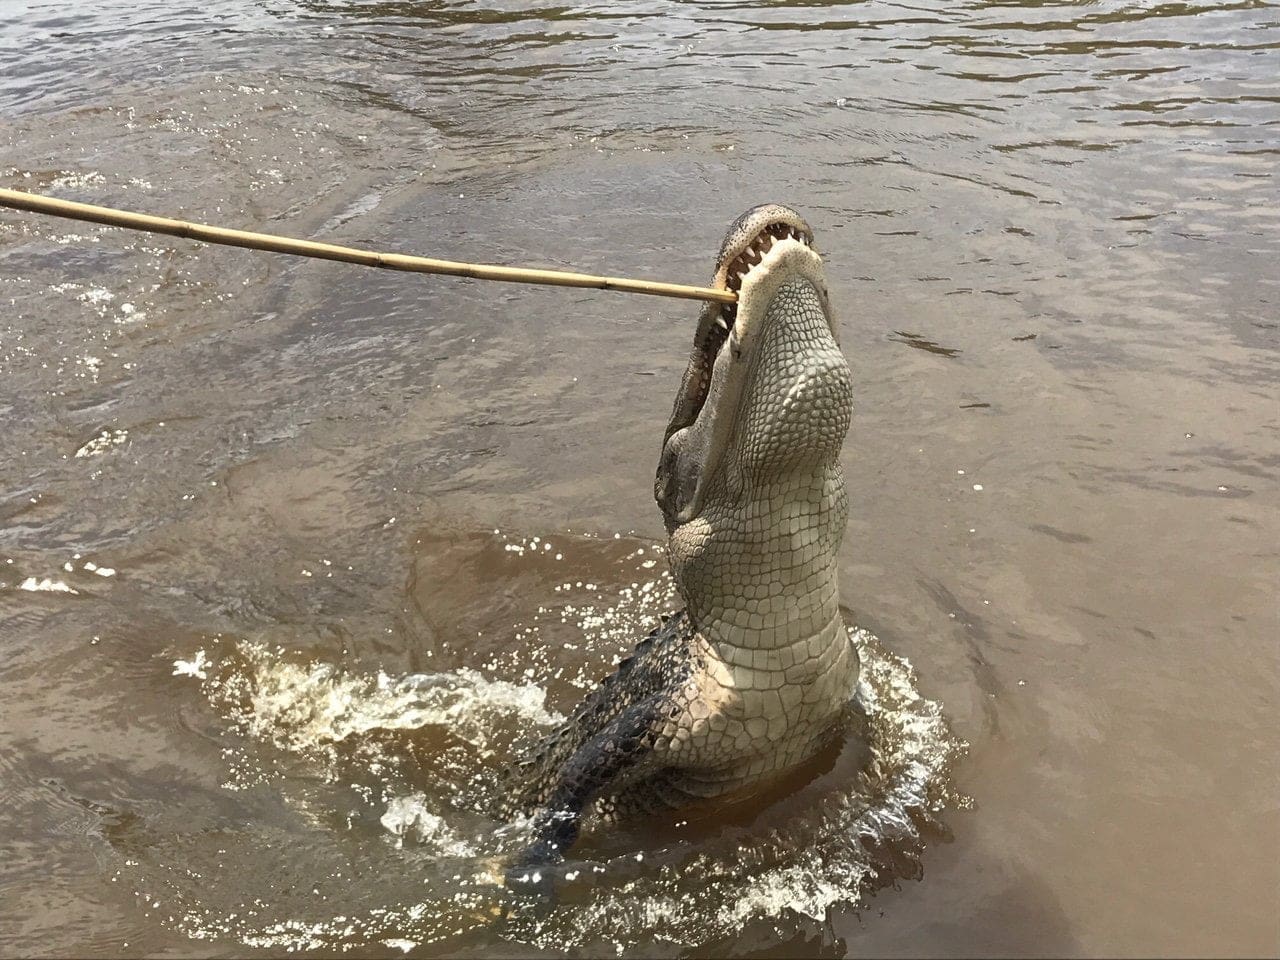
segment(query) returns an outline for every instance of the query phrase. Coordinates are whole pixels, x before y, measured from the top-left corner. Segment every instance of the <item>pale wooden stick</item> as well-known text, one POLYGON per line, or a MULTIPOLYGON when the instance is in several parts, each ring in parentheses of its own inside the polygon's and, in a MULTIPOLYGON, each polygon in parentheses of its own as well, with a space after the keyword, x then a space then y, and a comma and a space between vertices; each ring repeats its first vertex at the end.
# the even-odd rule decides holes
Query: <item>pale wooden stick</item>
POLYGON ((172 235, 205 242, 371 266, 400 271, 448 275, 490 280, 584 288, 592 288, 731 304, 736 302, 736 294, 728 290, 574 273, 447 261, 407 255, 377 252, 292 238, 216 227, 41 196, 0 188, 0 206, 136 230, 172 235))

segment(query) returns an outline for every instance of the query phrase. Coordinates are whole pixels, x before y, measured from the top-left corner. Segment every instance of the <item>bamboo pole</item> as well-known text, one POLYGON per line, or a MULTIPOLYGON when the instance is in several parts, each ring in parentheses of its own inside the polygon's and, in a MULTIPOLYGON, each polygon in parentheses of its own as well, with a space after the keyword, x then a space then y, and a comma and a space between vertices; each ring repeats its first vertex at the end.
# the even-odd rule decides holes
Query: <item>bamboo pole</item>
POLYGON ((260 233, 223 228, 46 197, 14 190, 0 189, 0 206, 31 212, 149 232, 173 235, 204 242, 377 267, 391 270, 446 275, 499 281, 608 290, 732 304, 736 302, 736 294, 730 290, 546 270, 466 263, 399 254, 378 252, 260 233))

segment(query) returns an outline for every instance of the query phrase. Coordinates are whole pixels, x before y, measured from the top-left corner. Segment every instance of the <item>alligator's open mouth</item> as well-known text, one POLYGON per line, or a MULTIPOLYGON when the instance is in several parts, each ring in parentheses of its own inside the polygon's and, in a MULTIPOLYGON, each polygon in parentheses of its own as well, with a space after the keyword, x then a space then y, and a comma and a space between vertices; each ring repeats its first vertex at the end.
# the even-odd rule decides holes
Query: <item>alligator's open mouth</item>
MULTIPOLYGON (((808 247, 813 248, 813 236, 806 226, 797 225, 788 219, 768 222, 733 260, 719 267, 715 279, 718 286, 722 286, 737 294, 741 293, 744 280, 752 270, 760 265, 764 258, 778 241, 789 239, 797 240, 808 247)), ((718 343, 704 345, 713 347, 706 351, 713 359, 736 321, 738 304, 723 304, 720 309, 711 327, 720 334, 718 343)))
MULTIPOLYGON (((713 285, 733 291, 741 297, 745 280, 758 270, 776 245, 786 240, 793 240, 812 250, 814 243, 813 233, 806 222, 794 211, 778 205, 766 205, 745 213, 731 230, 720 253, 713 285)), ((666 436, 693 422, 706 400, 716 360, 735 328, 742 304, 741 300, 734 304, 709 304, 703 311, 695 337, 695 354, 666 436)))
POLYGON ((739 294, 736 305, 707 304, 700 315, 692 353, 666 430, 655 493, 669 523, 684 522, 698 509, 702 481, 714 474, 719 459, 734 432, 739 404, 761 359, 759 345, 765 330, 771 326, 771 305, 786 285, 788 298, 797 296, 793 281, 803 282, 830 323, 821 259, 814 248, 813 231, 800 215, 784 206, 769 204, 749 210, 730 229, 719 254, 713 285, 739 294))

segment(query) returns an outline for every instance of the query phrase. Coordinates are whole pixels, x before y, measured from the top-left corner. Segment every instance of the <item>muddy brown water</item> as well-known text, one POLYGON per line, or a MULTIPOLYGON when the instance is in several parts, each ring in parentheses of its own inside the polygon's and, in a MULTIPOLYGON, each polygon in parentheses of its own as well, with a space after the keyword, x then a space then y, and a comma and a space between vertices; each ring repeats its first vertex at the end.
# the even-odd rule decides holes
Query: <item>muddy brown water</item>
POLYGON ((589 837, 565 867, 561 902, 550 916, 492 917, 501 894, 484 878, 519 835, 483 815, 512 742, 554 719, 671 601, 650 477, 697 308, 673 301, 385 274, 0 212, 0 954, 205 956, 285 953, 457 955, 1274 955, 1280 948, 1278 561, 1280 538, 1280 8, 1270 3, 601 3, 74 2, 0 3, 0 185, 228 225, 445 257, 705 282, 721 231, 742 208, 772 198, 798 206, 816 226, 858 390, 844 461, 853 510, 842 556, 842 596, 868 662, 872 758, 847 745, 775 796, 706 824, 637 825, 589 837))

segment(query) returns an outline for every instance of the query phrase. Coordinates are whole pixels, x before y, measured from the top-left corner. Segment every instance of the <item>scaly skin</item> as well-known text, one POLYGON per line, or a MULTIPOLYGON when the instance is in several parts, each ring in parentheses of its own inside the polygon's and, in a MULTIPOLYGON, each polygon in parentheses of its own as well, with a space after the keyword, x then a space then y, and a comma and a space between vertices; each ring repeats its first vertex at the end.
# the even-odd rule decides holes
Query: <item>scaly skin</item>
POLYGON ((505 815, 536 811, 534 842, 508 873, 509 882, 525 880, 572 845, 585 814, 611 818, 752 790, 814 755, 829 741, 858 681, 859 663, 839 614, 836 555, 846 526, 847 498, 837 459, 851 418, 851 377, 834 332, 820 258, 811 246, 811 230, 795 211, 771 204, 750 210, 730 228, 717 263, 716 284, 741 288, 737 309, 708 305, 700 319, 692 354, 665 437, 654 490, 669 533, 668 559, 686 610, 668 619, 577 708, 567 722, 514 765, 505 815))

